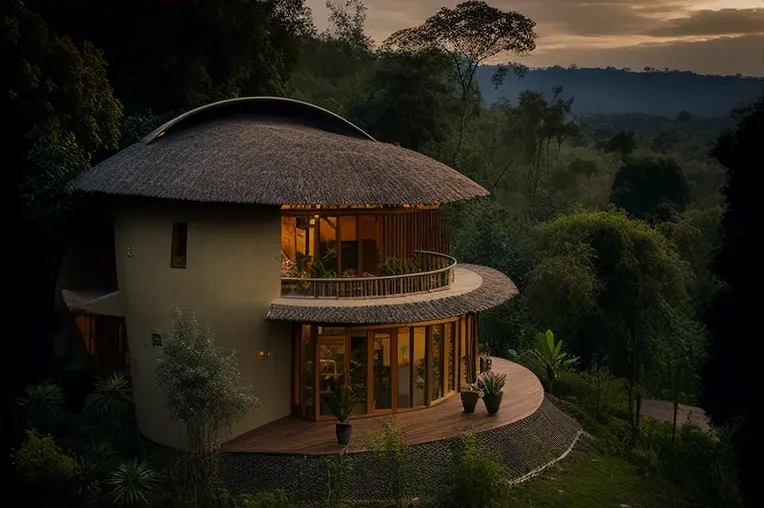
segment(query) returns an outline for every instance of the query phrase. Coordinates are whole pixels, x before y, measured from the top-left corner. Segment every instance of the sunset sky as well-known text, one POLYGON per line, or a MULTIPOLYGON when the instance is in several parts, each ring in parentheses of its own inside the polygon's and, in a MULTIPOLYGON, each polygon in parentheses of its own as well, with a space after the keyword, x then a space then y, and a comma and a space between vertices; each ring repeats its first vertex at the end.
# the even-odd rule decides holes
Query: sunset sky
MULTIPOLYGON (((530 66, 570 65, 575 63, 580 67, 629 67, 635 70, 651 67, 689 70, 706 74, 737 74, 764 76, 764 0, 494 0, 487 3, 505 10, 514 10, 536 21, 539 37, 536 51, 518 61, 530 66)), ((443 6, 453 7, 459 1, 439 0, 365 0, 367 11, 366 32, 378 43, 396 30, 419 24, 443 6)), ((324 0, 307 0, 319 29, 327 26, 327 12, 324 0)), ((339 4, 345 0, 333 0, 339 4)))

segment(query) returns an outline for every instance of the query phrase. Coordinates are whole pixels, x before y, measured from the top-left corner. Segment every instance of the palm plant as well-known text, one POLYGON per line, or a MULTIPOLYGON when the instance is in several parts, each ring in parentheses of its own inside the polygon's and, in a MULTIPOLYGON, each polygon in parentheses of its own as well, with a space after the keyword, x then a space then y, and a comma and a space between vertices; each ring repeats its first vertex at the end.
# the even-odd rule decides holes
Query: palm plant
POLYGON ((498 374, 492 371, 488 371, 481 375, 477 382, 479 390, 482 392, 484 396, 493 396, 501 393, 506 381, 506 374, 498 374))
POLYGON ((52 434, 62 423, 66 416, 64 405, 65 401, 65 395, 61 386, 48 382, 43 382, 26 388, 23 396, 16 401, 23 409, 26 426, 33 428, 45 433, 52 434))
POLYGON ((123 506, 134 506, 142 504, 148 504, 158 483, 158 479, 155 472, 151 469, 145 461, 139 461, 134 458, 122 463, 113 471, 108 476, 105 483, 111 487, 111 494, 115 505, 123 506))
POLYGON ((535 349, 531 350, 532 355, 541 362, 546 372, 547 381, 548 385, 547 389, 551 393, 553 389, 553 384, 559 373, 575 364, 580 358, 576 356, 568 356, 567 352, 562 351, 563 341, 561 340, 555 342, 554 335, 552 331, 548 329, 546 332, 539 332, 537 335, 537 344, 535 349))
POLYGON ((337 418, 338 422, 344 424, 348 421, 356 404, 356 398, 354 390, 352 388, 339 383, 336 383, 329 394, 326 396, 325 401, 332 414, 337 418))

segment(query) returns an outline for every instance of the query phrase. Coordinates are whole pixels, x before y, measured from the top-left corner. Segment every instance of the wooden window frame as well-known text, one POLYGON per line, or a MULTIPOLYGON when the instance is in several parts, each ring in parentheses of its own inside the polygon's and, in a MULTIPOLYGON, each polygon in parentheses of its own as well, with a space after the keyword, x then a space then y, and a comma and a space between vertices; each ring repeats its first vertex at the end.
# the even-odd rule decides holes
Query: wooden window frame
POLYGON ((174 221, 173 224, 172 236, 171 251, 171 262, 170 264, 172 268, 177 268, 184 269, 187 267, 188 249, 188 222, 184 221, 174 221), (186 254, 182 262, 179 262, 176 256, 176 252, 178 244, 178 229, 180 225, 185 225, 185 246, 186 254))

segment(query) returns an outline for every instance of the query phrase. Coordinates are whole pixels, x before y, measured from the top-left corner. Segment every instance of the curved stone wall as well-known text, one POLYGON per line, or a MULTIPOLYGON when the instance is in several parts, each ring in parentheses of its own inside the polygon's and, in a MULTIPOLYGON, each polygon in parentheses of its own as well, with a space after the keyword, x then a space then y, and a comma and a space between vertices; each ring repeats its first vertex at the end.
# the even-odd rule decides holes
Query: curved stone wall
MULTIPOLYGON (((388 499, 394 497, 397 488, 401 488, 407 497, 424 496, 436 496, 447 487, 449 468, 460 449, 460 437, 409 446, 411 463, 403 475, 412 479, 407 485, 397 487, 394 462, 377 453, 369 452, 303 455, 233 452, 224 454, 221 463, 221 475, 228 489, 233 493, 251 493, 279 488, 286 490, 292 500, 316 501, 325 498, 328 481, 327 473, 332 468, 341 467, 343 472, 340 490, 343 499, 388 499)), ((476 434, 477 447, 487 453, 493 453, 509 470, 511 480, 517 480, 556 460, 568 451, 580 434, 581 428, 578 423, 545 399, 537 411, 523 420, 476 434)))

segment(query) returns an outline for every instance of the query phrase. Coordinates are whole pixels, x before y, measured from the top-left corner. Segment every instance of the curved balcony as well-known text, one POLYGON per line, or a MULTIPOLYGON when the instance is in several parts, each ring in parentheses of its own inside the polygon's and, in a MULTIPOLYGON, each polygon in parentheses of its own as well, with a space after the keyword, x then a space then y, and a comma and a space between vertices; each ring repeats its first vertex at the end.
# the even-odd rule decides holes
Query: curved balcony
POLYGON ((415 265, 416 271, 391 275, 358 277, 320 278, 281 277, 281 296, 285 298, 301 298, 352 299, 393 297, 438 291, 448 289, 453 282, 456 259, 448 255, 430 251, 416 251, 415 265))

